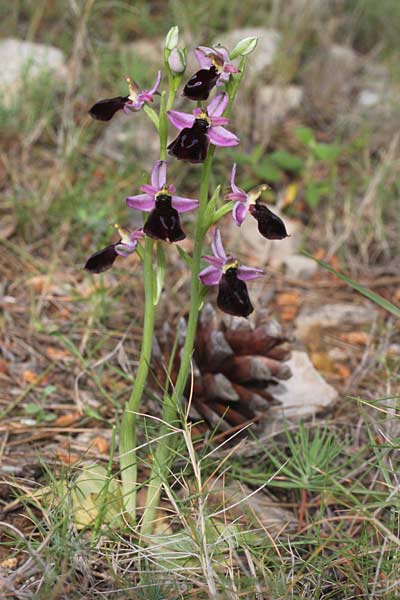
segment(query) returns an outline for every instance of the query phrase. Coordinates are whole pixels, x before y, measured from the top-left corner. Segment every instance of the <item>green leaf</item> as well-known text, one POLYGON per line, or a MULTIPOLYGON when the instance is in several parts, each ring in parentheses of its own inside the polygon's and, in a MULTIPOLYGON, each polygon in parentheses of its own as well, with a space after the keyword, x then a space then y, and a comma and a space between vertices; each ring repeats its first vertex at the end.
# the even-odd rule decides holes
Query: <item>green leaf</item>
POLYGON ((286 151, 275 151, 269 155, 269 158, 279 167, 284 170, 288 171, 292 171, 298 173, 304 169, 304 163, 302 159, 297 156, 286 151))
POLYGON ((207 225, 206 229, 208 229, 209 225, 213 222, 214 213, 216 206, 216 205, 219 200, 221 187, 222 186, 218 185, 213 194, 207 206, 206 211, 204 218, 204 222, 208 224, 207 225))
POLYGON ((143 109, 146 114, 150 119, 154 125, 158 133, 159 129, 159 118, 156 112, 150 106, 145 103, 143 107, 143 109))
POLYGON ((100 511, 103 511, 103 523, 107 523, 110 527, 119 528, 123 527, 124 523, 121 515, 123 511, 123 506, 121 490, 119 485, 115 479, 111 479, 106 470, 102 465, 96 465, 92 464, 84 468, 78 477, 71 493, 73 512, 73 518, 77 528, 80 529, 94 525, 98 516, 100 511))
POLYGON ((329 193, 329 186, 324 182, 315 181, 309 183, 305 188, 304 192, 304 196, 306 201, 312 208, 316 208, 320 202, 321 198, 329 193))
POLYGON ((335 275, 354 289, 379 306, 399 318, 400 318, 400 307, 393 304, 378 294, 361 285, 345 275, 337 271, 325 262, 317 259, 307 252, 305 250, 303 253, 317 262, 322 267, 335 275))
POLYGON ((36 404, 33 402, 29 402, 25 405, 24 409, 26 414, 31 415, 35 415, 41 412, 42 411, 42 407, 40 405, 36 404))
POLYGON ((162 291, 164 283, 166 267, 165 255, 163 249, 162 244, 159 240, 157 243, 157 267, 155 277, 154 295, 153 299, 154 305, 158 304, 162 291))
POLYGON ((178 245, 175 245, 176 248, 180 256, 186 263, 189 267, 191 270, 192 266, 192 259, 190 255, 182 248, 178 245))
POLYGON ((341 147, 337 145, 333 144, 320 143, 316 143, 312 145, 312 151, 315 157, 319 160, 326 162, 332 162, 336 160, 339 156, 341 152, 341 147))
POLYGON ((235 204, 235 202, 234 201, 230 201, 226 203, 221 207, 214 213, 213 218, 210 224, 214 224, 218 222, 221 218, 230 212, 233 208, 235 204))
POLYGON ((314 136, 312 131, 310 128, 301 126, 294 129, 294 134, 297 139, 302 143, 308 146, 314 142, 314 136))
POLYGON ((269 158, 265 158, 260 164, 255 166, 253 170, 256 175, 261 179, 268 182, 275 182, 279 181, 281 177, 281 173, 279 170, 269 158))

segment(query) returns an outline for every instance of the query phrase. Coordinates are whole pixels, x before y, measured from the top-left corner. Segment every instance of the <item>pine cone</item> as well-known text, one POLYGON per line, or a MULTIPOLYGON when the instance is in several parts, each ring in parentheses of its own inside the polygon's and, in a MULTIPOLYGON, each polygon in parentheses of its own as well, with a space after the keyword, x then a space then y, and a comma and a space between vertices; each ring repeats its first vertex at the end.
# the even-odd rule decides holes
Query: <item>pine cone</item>
MULTIPOLYGON (((194 357, 194 380, 193 391, 189 380, 186 392, 187 399, 192 391, 190 417, 196 424, 195 430, 200 433, 204 433, 209 429, 222 432, 232 432, 250 423, 256 423, 267 413, 270 405, 279 403, 273 396, 274 384, 279 380, 285 380, 291 377, 290 368, 283 363, 291 356, 290 339, 282 334, 282 330, 278 322, 265 316, 259 317, 255 325, 241 318, 224 316, 220 322, 212 304, 206 304, 201 313, 196 337, 194 357)), ((168 325, 166 325, 153 355, 158 382, 165 382, 169 355, 174 343, 174 337, 168 325)), ((177 345, 171 376, 173 382, 179 369, 180 351, 184 342, 186 330, 186 322, 182 319, 179 325, 177 345)))

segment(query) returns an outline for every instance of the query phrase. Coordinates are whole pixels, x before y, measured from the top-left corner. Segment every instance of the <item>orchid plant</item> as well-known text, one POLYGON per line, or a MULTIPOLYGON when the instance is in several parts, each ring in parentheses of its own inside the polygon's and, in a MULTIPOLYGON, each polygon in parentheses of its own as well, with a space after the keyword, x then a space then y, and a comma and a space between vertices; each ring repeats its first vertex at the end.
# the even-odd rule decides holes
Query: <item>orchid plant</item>
POLYGON ((141 536, 152 533, 156 508, 159 501, 162 483, 170 468, 175 441, 169 430, 178 422, 179 411, 190 370, 199 312, 208 286, 218 286, 217 306, 225 313, 245 318, 254 310, 247 288, 247 282, 264 276, 262 269, 242 265, 238 259, 225 250, 218 221, 230 212, 235 223, 240 227, 248 213, 257 220, 260 234, 269 239, 280 240, 287 236, 285 225, 260 199, 266 185, 246 192, 236 184, 236 164, 232 167, 230 183, 231 190, 222 206, 217 206, 220 186, 210 195, 210 177, 216 147, 230 147, 240 144, 239 138, 229 130, 229 114, 245 70, 247 56, 256 48, 257 38, 250 37, 240 41, 232 51, 222 47, 200 46, 194 51, 201 68, 183 86, 182 97, 198 103, 191 113, 172 109, 186 69, 186 49, 179 47, 179 31, 175 25, 167 34, 164 49, 164 62, 168 83, 167 90, 160 91, 162 73, 158 72, 154 86, 149 90, 144 90, 128 77, 129 95, 113 97, 96 102, 88 112, 95 120, 108 121, 120 110, 132 119, 134 113, 143 110, 153 123, 160 139, 160 154, 155 159, 148 184, 140 185, 139 192, 126 198, 127 207, 144 212, 144 227, 134 231, 117 226, 120 239, 93 254, 87 261, 85 267, 90 273, 100 273, 112 267, 118 256, 126 257, 136 251, 142 260, 145 298, 143 334, 140 358, 132 393, 126 404, 120 429, 119 448, 124 505, 130 522, 135 523, 137 516, 137 492, 140 486, 137 479, 136 420, 148 375, 152 351, 156 307, 160 298, 165 270, 164 242, 177 243, 186 237, 179 215, 196 210, 193 251, 190 257, 182 248, 180 252, 191 269, 190 304, 185 341, 182 352, 179 372, 171 393, 166 390, 163 400, 161 429, 156 447, 145 507, 141 522, 141 536), (167 179, 167 155, 179 160, 200 165, 198 199, 177 195, 176 186, 167 179), (180 132, 168 145, 168 121, 180 132), (212 255, 202 255, 210 233, 212 255), (214 96, 206 106, 202 104, 214 91, 214 96), (152 106, 158 97, 159 101, 158 113, 152 106))

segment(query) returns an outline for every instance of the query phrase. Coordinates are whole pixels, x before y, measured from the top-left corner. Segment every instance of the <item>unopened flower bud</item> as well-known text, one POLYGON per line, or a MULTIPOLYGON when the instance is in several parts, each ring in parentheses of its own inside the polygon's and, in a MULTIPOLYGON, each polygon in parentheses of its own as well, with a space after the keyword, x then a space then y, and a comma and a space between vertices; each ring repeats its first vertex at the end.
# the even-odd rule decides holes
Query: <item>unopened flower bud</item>
POLYGON ((176 48, 174 48, 171 52, 168 58, 168 64, 173 74, 181 74, 185 71, 187 62, 184 50, 176 48))
POLYGON ((165 48, 168 50, 172 51, 173 49, 177 47, 179 38, 179 30, 178 26, 173 26, 169 31, 166 36, 165 41, 165 48))
POLYGON ((254 51, 256 47, 258 42, 258 37, 253 36, 242 39, 238 42, 230 54, 230 60, 237 58, 239 56, 244 56, 248 55, 254 51))

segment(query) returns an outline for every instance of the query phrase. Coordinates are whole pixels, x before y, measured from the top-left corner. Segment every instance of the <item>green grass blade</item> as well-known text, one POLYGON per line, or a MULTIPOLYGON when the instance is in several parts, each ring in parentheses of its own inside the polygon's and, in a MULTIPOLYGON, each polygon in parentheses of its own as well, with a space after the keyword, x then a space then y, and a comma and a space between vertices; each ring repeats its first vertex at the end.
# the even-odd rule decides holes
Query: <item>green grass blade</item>
POLYGON ((378 294, 359 284, 347 276, 337 271, 324 261, 317 259, 307 252, 303 251, 306 256, 313 259, 322 267, 335 275, 354 289, 385 310, 400 318, 400 308, 378 294))

